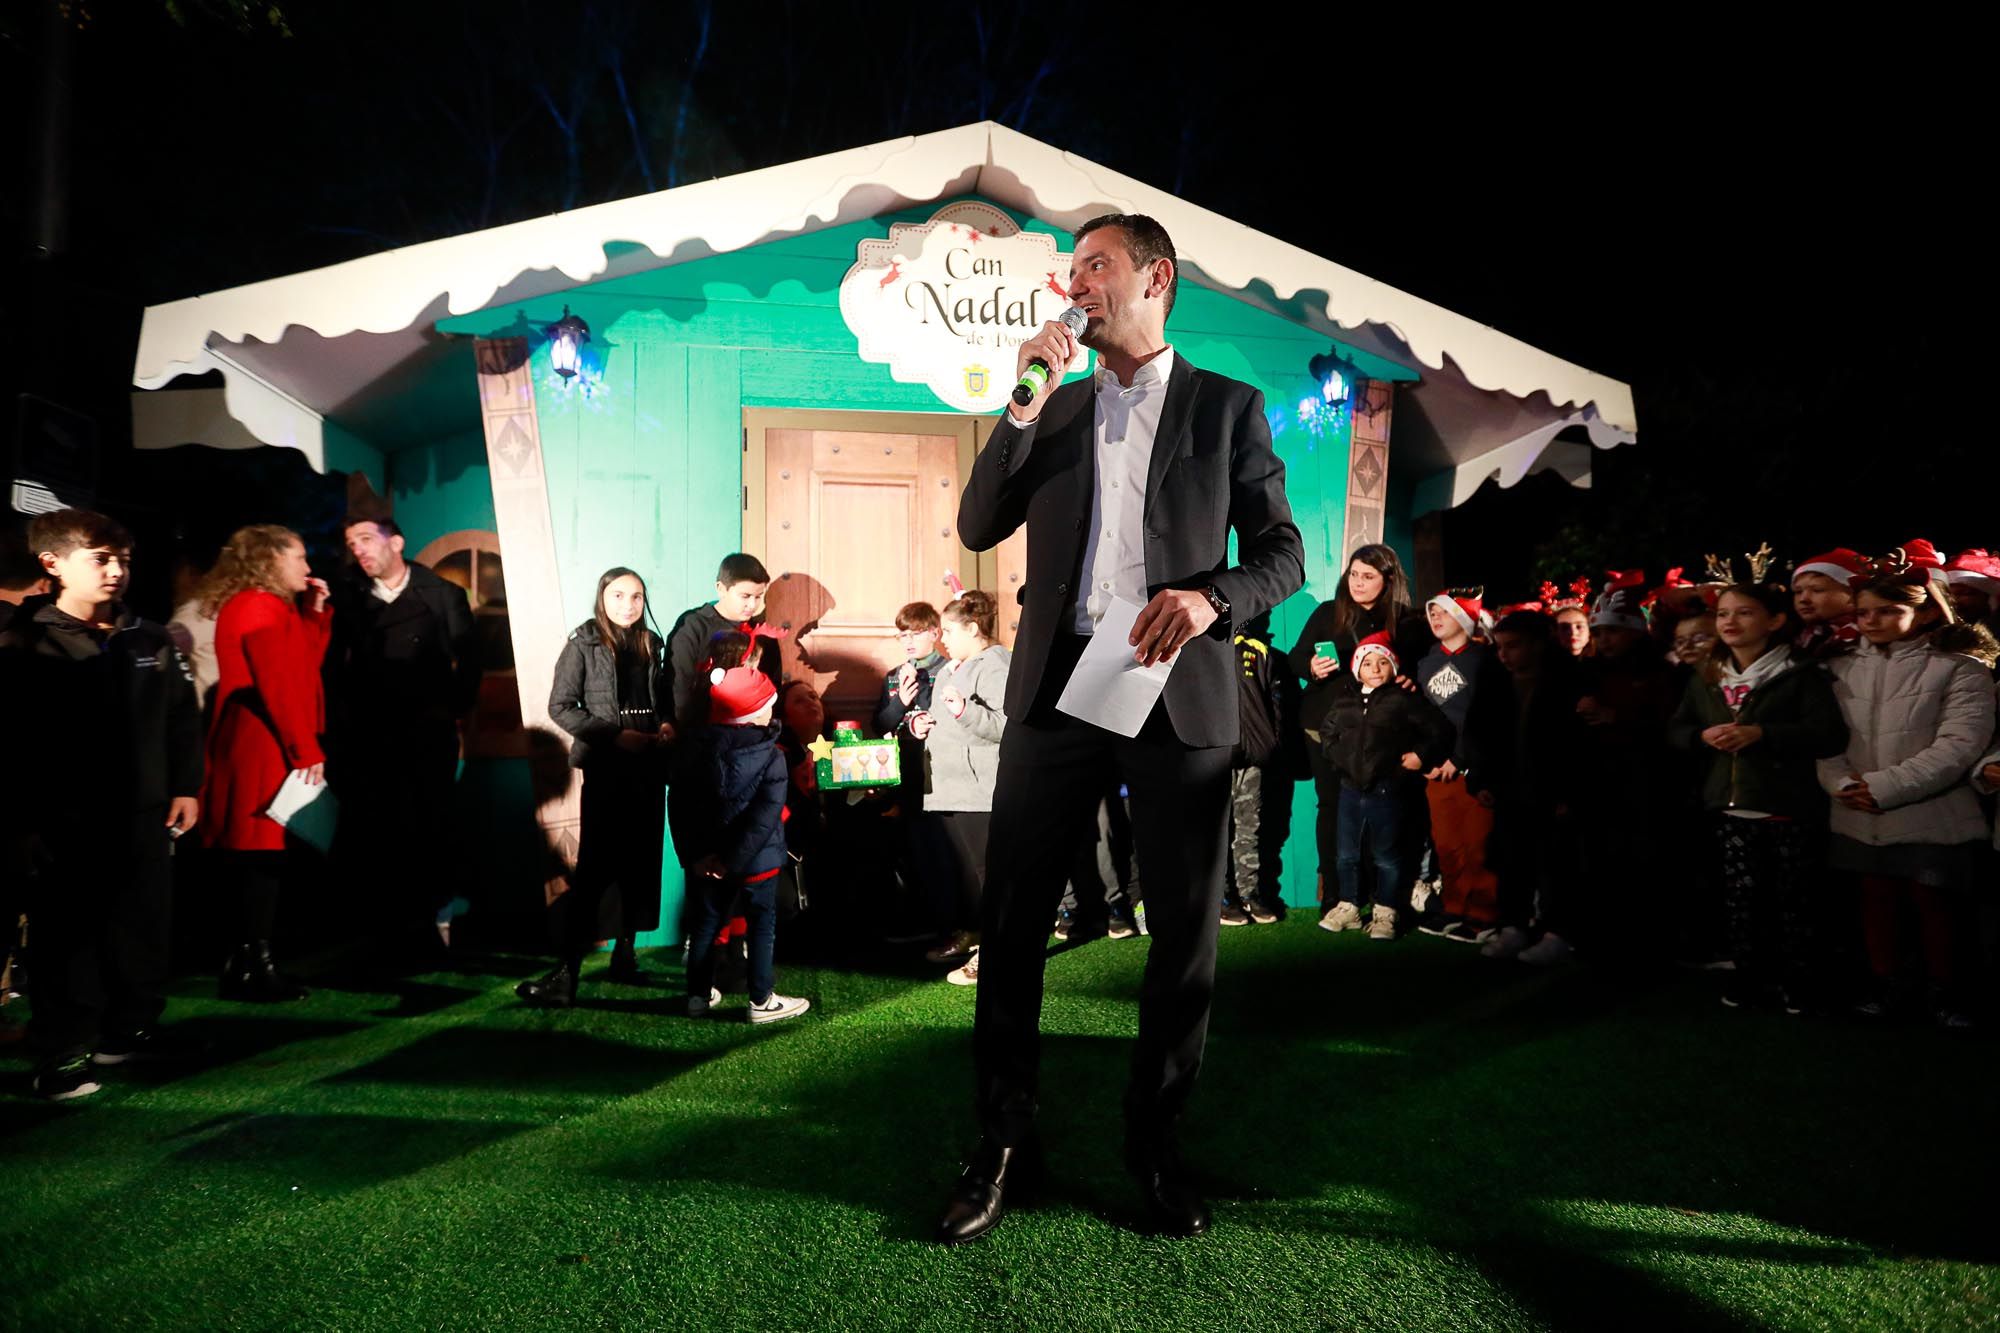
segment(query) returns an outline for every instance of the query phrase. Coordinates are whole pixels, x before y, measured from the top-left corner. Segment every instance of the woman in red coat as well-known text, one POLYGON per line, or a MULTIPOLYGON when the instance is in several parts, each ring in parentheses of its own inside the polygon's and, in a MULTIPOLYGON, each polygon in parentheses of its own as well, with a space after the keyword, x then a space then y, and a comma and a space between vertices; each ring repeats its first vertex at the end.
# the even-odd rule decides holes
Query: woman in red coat
POLYGON ((220 986, 224 998, 274 1002, 305 997, 307 990, 275 969, 270 947, 285 864, 285 830, 264 813, 294 770, 309 784, 323 783, 324 704, 321 669, 331 622, 327 583, 311 575, 302 539, 289 529, 270 524, 242 528, 231 537, 204 586, 203 607, 217 617, 215 651, 219 677, 210 697, 214 707, 207 743, 207 776, 202 796, 204 844, 219 851, 240 907, 239 943, 224 967, 220 986))

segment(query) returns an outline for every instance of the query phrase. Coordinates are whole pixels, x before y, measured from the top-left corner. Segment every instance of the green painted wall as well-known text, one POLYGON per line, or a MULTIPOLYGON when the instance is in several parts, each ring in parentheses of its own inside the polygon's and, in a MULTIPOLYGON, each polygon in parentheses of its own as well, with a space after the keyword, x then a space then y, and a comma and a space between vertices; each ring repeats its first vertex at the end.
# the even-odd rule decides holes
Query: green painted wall
POLYGON ((414 555, 428 543, 448 533, 467 529, 495 531, 496 523, 483 431, 478 428, 431 444, 404 447, 388 457, 389 493, 399 526, 405 533, 408 550, 414 555))
MULTIPOLYGON (((548 369, 545 342, 534 339, 534 383, 567 621, 584 620, 599 572, 613 564, 629 564, 644 575, 662 629, 684 608, 711 599, 716 561, 741 543, 742 411, 759 407, 931 412, 948 410, 924 386, 897 383, 886 366, 862 362, 838 309, 838 286, 862 238, 884 236, 894 221, 925 221, 936 206, 574 290, 563 297, 489 309, 440 323, 446 333, 483 336, 530 336, 569 305, 593 330, 589 357, 602 371, 565 384, 548 369)), ((1167 330, 1175 347, 1194 364, 1247 381, 1265 391, 1276 450, 1287 464, 1289 493, 1305 540, 1308 586, 1273 617, 1276 643, 1289 647, 1316 601, 1330 594, 1344 558, 1342 518, 1349 444, 1345 418, 1326 430, 1302 422, 1299 406, 1317 392, 1306 364, 1328 346, 1325 338, 1222 294, 1186 282, 1167 330)), ((1314 901, 1313 794, 1304 783, 1285 860, 1285 897, 1296 905, 1314 901)), ((668 866, 664 921, 675 922, 682 885, 677 866, 668 866)), ((1069 236, 1034 219, 1021 219, 1027 229, 1054 232, 1067 251, 1069 236)))

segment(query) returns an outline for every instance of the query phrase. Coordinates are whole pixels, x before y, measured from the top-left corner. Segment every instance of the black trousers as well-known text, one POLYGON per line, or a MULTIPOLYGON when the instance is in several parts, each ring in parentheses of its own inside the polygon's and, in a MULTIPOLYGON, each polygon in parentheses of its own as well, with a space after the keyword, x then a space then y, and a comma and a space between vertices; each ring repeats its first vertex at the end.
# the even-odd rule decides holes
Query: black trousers
POLYGON ((956 888, 952 921, 957 928, 977 931, 980 927, 991 818, 990 813, 981 811, 933 811, 927 813, 941 824, 951 849, 953 883, 956 888))
POLYGON ((44 1058, 63 1059, 89 1052, 105 1034, 128 1034, 156 1024, 163 1012, 171 943, 172 863, 163 812, 143 816, 129 848, 109 850, 85 840, 48 839, 53 861, 28 881, 29 938, 33 961, 31 1045, 44 1058))
MULTIPOLYGON (((1143 1143, 1168 1133, 1186 1105, 1201 1066, 1212 997, 1226 848, 1231 747, 1191 748, 1174 738, 1161 706, 1138 737, 1125 738, 1049 710, 1008 724, 1002 743, 989 846, 975 1022, 976 1110, 983 1133, 1003 1144, 1021 1143, 1032 1127, 1038 1095, 1039 1029, 1048 932, 1080 842, 1088 837, 1104 792, 1121 780, 1130 790, 1136 854, 1145 867, 1147 919, 1151 943, 1140 999, 1139 1031, 1124 1101, 1128 1139, 1143 1143)), ((1048 670, 1065 679, 1081 650, 1082 640, 1058 639, 1048 670)))
POLYGON ((370 736, 344 739, 328 777, 343 807, 335 852, 350 883, 367 886, 370 900, 360 903, 374 932, 391 936, 433 923, 437 910, 452 898, 463 880, 456 830, 457 736, 449 724, 418 722, 402 737, 370 736))
POLYGON ((665 792, 659 770, 614 754, 602 756, 584 775, 581 792, 578 860, 567 889, 550 904, 548 921, 557 956, 574 962, 583 958, 602 939, 616 939, 656 930, 660 924, 662 863, 665 834, 665 792))

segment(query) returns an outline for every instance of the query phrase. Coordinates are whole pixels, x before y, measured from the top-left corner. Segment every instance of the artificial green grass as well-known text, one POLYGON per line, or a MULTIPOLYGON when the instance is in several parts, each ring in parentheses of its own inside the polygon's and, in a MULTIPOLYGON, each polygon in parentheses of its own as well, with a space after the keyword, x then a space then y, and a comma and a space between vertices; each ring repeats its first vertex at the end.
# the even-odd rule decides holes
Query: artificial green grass
POLYGON ((1545 975, 1424 936, 1387 944, 1317 931, 1303 912, 1281 925, 1225 930, 1207 1067, 1184 1137, 1191 1161, 1215 1179, 1215 1231, 1191 1242, 1141 1236, 1118 1158, 1118 1109, 1147 941, 1098 941, 1051 958, 1045 1022, 1043 1128, 1057 1180, 1051 1198, 972 1245, 946 1250, 926 1241, 968 1139, 970 991, 923 971, 781 968, 780 988, 814 998, 806 1017, 768 1027, 679 1017, 674 953, 646 955, 661 984, 643 990, 587 979, 583 1006, 557 1014, 521 1008, 510 988, 533 960, 493 960, 477 975, 437 974, 394 993, 327 988, 282 1009, 223 1004, 190 982, 169 1015, 216 1044, 207 1066, 183 1073, 107 1070, 104 1093, 56 1108, 16 1095, 0 1099, 0 1328, 1036 1328, 1967 1328, 2000 1326, 2000 1243, 1991 1134, 2000 1102, 1994 1047, 1921 1029, 1876 1029, 1722 1010, 1712 977, 1581 966, 1545 975))

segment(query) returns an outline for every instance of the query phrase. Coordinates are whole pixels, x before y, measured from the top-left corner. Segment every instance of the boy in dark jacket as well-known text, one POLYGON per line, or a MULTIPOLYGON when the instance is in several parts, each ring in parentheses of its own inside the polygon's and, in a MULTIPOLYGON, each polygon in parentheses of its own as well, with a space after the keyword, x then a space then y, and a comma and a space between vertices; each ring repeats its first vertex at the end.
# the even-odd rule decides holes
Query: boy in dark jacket
POLYGON ((670 790, 669 809, 676 852, 687 872, 690 928, 687 974, 689 1015, 705 1015, 721 997, 713 988, 715 939, 723 922, 739 910, 749 923, 749 1022, 774 1022, 806 1012, 809 1000, 776 994, 772 986, 778 879, 786 858, 785 826, 788 770, 772 719, 777 692, 763 672, 745 664, 721 671, 708 692, 707 726, 685 739, 675 782, 670 790))
POLYGON ((1363 838, 1375 868, 1374 904, 1368 925, 1371 940, 1394 940, 1396 933, 1396 901, 1406 893, 1409 882, 1401 833, 1402 814, 1418 775, 1435 768, 1450 756, 1454 730, 1443 712, 1425 696, 1396 687, 1399 661, 1386 634, 1367 637, 1356 647, 1350 670, 1342 676, 1320 727, 1323 755, 1340 781, 1335 864, 1339 901, 1319 924, 1333 932, 1362 928, 1359 904, 1363 838))
MULTIPOLYGON (((760 560, 748 554, 736 553, 726 556, 719 566, 715 586, 718 600, 689 609, 678 618, 667 636, 666 651, 673 709, 670 721, 679 737, 686 739, 707 726, 709 681, 707 673, 711 637, 723 631, 745 631, 762 621, 771 578, 760 560)), ((753 638, 752 651, 774 691, 782 684, 782 666, 777 646, 753 638)))
POLYGON ((1220 917, 1222 925, 1276 922, 1277 865, 1264 866, 1262 817, 1266 770, 1279 760, 1282 711, 1266 613, 1245 625, 1233 638, 1238 664, 1240 736, 1231 759, 1231 871, 1220 917))
POLYGON ((1476 740, 1466 725, 1475 696, 1482 691, 1507 688, 1504 671, 1493 659, 1490 647, 1479 638, 1484 610, 1482 588, 1448 590, 1427 602, 1426 615, 1436 642, 1417 666, 1416 678, 1420 691, 1443 711, 1454 727, 1456 739, 1451 756, 1425 774, 1432 839, 1436 852, 1444 917, 1420 929, 1459 942, 1478 943, 1497 923, 1497 879, 1488 865, 1487 845, 1493 828, 1493 813, 1470 792, 1465 777, 1476 765, 1476 740))
POLYGON ((24 876, 36 963, 30 1038, 41 1060, 32 1086, 44 1099, 67 1100, 97 1091, 91 1067, 171 1054, 170 1044, 153 1031, 163 1011, 169 948, 173 840, 195 824, 203 772, 203 727, 190 671, 163 626, 136 617, 120 600, 129 575, 132 540, 121 524, 89 511, 65 510, 39 516, 28 530, 32 547, 56 584, 56 592, 27 600, 0 637, 0 697, 12 702, 0 788, 0 845, 13 875, 24 876))
POLYGON ((1474 696, 1466 724, 1478 761, 1465 781, 1476 799, 1496 814, 1488 858, 1498 878, 1499 929, 1486 939, 1480 951, 1488 957, 1516 958, 1531 947, 1530 925, 1537 922, 1556 943, 1547 953, 1567 953, 1561 934, 1565 913, 1573 911, 1577 877, 1573 808, 1582 778, 1585 724, 1577 713, 1582 691, 1573 659, 1554 645, 1554 619, 1539 611, 1521 610, 1503 617, 1493 631, 1495 657, 1508 674, 1503 686, 1474 696))

